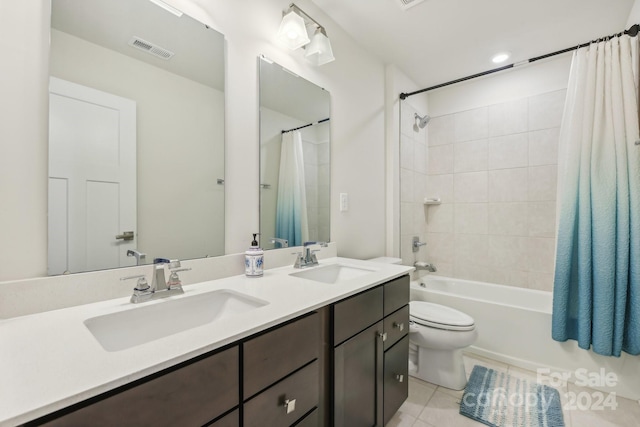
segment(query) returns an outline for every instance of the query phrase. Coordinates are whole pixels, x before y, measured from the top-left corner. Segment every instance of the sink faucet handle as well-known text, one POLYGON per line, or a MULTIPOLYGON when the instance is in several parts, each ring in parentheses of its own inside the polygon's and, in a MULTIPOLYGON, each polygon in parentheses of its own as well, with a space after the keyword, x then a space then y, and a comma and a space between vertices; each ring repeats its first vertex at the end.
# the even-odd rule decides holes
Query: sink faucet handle
POLYGON ((120 279, 121 281, 134 279, 138 279, 136 285, 134 289, 134 291, 148 291, 150 287, 146 279, 146 275, 142 274, 143 275, 138 275, 123 277, 120 279))

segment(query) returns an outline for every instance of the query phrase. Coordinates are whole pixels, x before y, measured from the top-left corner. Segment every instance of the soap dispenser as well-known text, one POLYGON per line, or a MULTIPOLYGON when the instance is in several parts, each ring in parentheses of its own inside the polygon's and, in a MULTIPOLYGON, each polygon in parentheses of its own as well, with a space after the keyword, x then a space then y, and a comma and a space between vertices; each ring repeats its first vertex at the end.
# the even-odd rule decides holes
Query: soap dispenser
POLYGON ((245 273, 247 277, 261 277, 263 274, 264 252, 259 246, 256 237, 259 234, 254 233, 250 248, 245 252, 245 273))

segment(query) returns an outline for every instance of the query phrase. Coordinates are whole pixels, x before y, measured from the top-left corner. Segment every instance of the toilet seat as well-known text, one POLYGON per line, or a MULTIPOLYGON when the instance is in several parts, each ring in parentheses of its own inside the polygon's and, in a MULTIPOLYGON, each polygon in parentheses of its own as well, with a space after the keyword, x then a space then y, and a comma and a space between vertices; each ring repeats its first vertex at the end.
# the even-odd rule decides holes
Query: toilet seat
POLYGON ((474 319, 468 315, 452 308, 437 304, 421 301, 410 301, 410 320, 420 325, 444 330, 457 331, 469 331, 475 329, 474 319))

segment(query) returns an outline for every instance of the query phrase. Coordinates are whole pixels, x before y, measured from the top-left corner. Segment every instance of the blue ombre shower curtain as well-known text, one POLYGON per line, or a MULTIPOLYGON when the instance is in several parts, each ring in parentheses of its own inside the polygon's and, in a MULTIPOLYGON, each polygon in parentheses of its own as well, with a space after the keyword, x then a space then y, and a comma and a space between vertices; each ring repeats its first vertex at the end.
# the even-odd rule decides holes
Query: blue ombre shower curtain
POLYGON ((579 347, 604 355, 620 356, 622 351, 635 355, 640 354, 640 155, 638 113, 638 39, 624 35, 579 49, 574 53, 560 137, 558 212, 558 235, 554 289, 552 337, 557 341, 577 340, 579 347))
POLYGON ((290 246, 300 246, 304 242, 309 240, 305 178, 302 144, 302 137, 300 131, 290 131, 282 135, 282 140, 276 212, 276 237, 288 240, 290 246))

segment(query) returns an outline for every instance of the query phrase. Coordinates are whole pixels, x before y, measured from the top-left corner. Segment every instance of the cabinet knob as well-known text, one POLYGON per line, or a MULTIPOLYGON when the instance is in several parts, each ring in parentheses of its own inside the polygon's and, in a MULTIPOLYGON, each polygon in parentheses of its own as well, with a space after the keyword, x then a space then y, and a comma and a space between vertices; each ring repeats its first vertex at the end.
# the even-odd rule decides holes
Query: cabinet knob
POLYGON ((393 327, 399 329, 401 331, 405 330, 404 329, 404 322, 402 323, 394 322, 393 325, 393 327))
POLYGON ((387 333, 378 333, 378 336, 383 340, 381 341, 386 341, 387 337, 387 333))
POLYGON ((296 399, 286 399, 283 405, 286 411, 286 414, 289 414, 295 411, 295 409, 296 399))
POLYGON ((401 383, 404 381, 404 375, 400 374, 397 374, 395 377, 398 382, 401 383))

